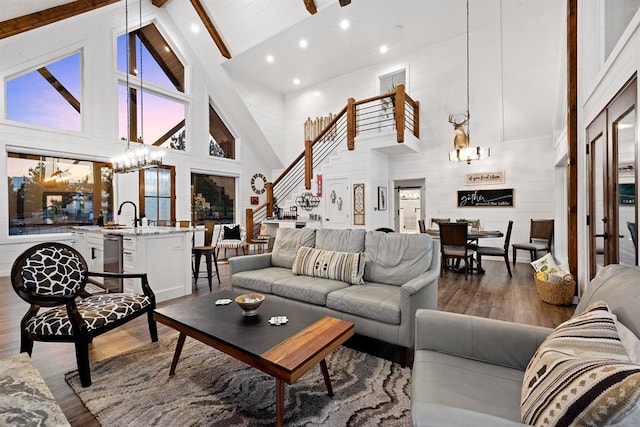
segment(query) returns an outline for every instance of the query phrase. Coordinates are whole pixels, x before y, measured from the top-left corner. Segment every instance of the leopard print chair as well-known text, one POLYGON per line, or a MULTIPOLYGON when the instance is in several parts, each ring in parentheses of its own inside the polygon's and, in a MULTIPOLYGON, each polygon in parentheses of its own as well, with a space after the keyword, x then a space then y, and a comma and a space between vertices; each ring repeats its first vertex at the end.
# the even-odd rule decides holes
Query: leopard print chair
POLYGON ((36 245, 23 252, 14 262, 11 273, 11 279, 14 290, 22 299, 31 305, 21 322, 21 352, 26 352, 31 355, 34 341, 59 342, 75 342, 77 364, 82 385, 87 388, 91 383, 89 356, 89 345, 95 337, 146 313, 152 342, 158 340, 156 323, 153 319, 153 311, 156 305, 155 296, 148 283, 146 274, 95 273, 88 271, 87 263, 80 253, 70 246, 60 243, 49 242, 36 245), (141 279, 143 295, 132 293, 113 293, 90 295, 84 288, 90 276, 104 277, 135 278, 141 279), (41 307, 51 308, 40 312, 41 307))

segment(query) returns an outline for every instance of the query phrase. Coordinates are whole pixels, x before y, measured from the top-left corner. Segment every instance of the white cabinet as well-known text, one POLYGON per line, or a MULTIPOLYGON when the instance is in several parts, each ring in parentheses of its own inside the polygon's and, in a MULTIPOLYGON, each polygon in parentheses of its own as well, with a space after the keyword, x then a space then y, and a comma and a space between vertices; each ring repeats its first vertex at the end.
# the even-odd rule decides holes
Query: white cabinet
MULTIPOLYGON (((104 268, 104 249, 103 236, 100 234, 89 234, 87 237, 87 248, 85 256, 90 272, 103 272, 104 268)), ((103 278, 99 277, 92 277, 91 280, 101 284, 103 283, 103 278)))
MULTIPOLYGON (((151 235, 123 236, 123 272, 128 273, 147 273, 148 280, 158 302, 186 295, 192 293, 191 268, 191 232, 164 235, 151 235)), ((142 292, 140 279, 125 279, 123 284, 124 292, 142 292)))

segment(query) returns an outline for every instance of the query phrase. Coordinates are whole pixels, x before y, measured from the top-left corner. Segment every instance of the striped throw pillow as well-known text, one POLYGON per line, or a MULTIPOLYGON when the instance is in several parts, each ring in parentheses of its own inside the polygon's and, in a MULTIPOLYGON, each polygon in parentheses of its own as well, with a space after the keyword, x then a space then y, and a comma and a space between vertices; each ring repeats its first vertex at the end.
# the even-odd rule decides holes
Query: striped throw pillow
POLYGON ((630 361, 616 329, 616 318, 604 302, 596 302, 588 307, 585 312, 563 323, 552 332, 538 349, 525 371, 521 399, 521 415, 523 423, 536 426, 609 425, 613 424, 632 425, 640 421, 640 366, 630 361))
POLYGON ((297 251, 295 259, 292 268, 292 273, 298 275, 304 275, 343 281, 351 284, 358 285, 364 284, 363 276, 364 274, 364 253, 360 252, 356 253, 351 253, 322 250, 304 246, 300 246, 297 251))

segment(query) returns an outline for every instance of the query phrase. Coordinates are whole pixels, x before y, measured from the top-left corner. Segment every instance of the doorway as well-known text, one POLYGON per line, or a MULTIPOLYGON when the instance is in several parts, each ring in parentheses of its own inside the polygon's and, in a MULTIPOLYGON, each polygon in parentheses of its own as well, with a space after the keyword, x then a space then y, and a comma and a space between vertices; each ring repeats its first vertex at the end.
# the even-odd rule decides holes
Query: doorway
POLYGON ((394 217, 394 229, 401 233, 419 233, 418 220, 423 219, 423 213, 425 210, 424 203, 425 179, 413 179, 411 180, 399 180, 394 182, 395 203, 396 209, 394 217))
POLYGON ((636 230, 637 218, 636 200, 637 196, 637 146, 636 135, 637 121, 636 116, 637 84, 635 76, 614 98, 587 128, 588 154, 588 180, 589 202, 588 224, 589 230, 589 272, 591 279, 601 267, 615 263, 638 265, 637 236, 636 230))

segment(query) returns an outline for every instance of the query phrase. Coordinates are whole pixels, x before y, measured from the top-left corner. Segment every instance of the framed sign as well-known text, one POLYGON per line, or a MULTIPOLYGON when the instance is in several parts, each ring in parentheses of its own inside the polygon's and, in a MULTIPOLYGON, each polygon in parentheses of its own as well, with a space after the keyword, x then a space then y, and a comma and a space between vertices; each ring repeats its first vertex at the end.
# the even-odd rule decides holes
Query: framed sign
POLYGON ((631 206, 635 205, 635 183, 622 183, 618 185, 619 192, 618 190, 619 205, 631 206))
POLYGON ((250 196, 250 201, 251 205, 258 205, 259 203, 259 197, 257 196, 250 196))
POLYGON ((358 183, 353 185, 353 225, 365 225, 365 183, 358 183))
POLYGON ((468 185, 493 184, 505 184, 505 175, 503 171, 499 171, 497 172, 477 173, 465 175, 465 184, 468 185))
POLYGON ((457 207, 514 207, 514 188, 507 188, 505 189, 489 189, 467 190, 457 190, 457 207))

